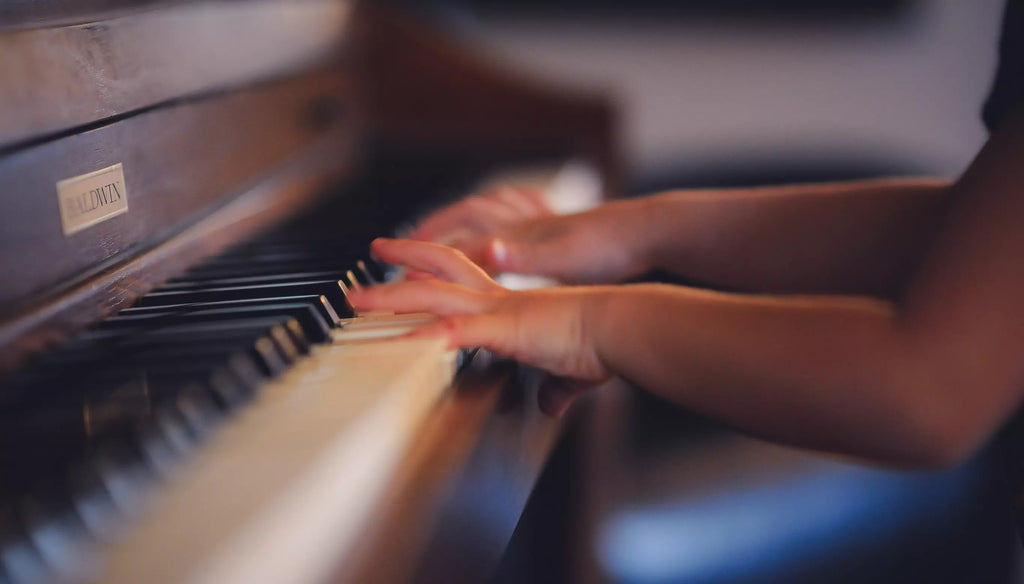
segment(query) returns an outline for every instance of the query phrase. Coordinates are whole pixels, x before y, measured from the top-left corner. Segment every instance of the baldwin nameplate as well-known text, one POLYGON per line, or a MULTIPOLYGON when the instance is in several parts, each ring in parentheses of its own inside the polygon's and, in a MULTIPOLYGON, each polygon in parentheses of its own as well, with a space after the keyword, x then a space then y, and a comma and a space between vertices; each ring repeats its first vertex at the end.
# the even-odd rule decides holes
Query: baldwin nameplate
POLYGON ((63 232, 67 236, 116 216, 127 212, 127 195, 122 164, 118 163, 112 166, 57 182, 57 187, 63 232))

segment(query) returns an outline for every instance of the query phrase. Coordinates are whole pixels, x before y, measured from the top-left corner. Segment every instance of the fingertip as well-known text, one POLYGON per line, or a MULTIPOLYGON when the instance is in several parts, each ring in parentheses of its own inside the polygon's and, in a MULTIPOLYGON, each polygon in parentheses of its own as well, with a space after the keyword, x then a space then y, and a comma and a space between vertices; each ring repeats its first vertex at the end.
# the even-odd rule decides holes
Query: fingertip
POLYGON ((488 258, 493 265, 503 268, 507 266, 509 253, 507 244, 502 240, 498 238, 493 238, 488 245, 488 258))

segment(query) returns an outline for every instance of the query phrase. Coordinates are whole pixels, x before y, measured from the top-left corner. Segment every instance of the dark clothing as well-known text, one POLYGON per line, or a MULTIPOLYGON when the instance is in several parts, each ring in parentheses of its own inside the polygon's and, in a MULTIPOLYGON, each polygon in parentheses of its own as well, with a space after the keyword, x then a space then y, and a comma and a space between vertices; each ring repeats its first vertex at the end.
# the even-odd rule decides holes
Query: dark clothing
POLYGON ((983 110, 983 120, 991 133, 1009 110, 1024 98, 1024 0, 1008 0, 1005 8, 1002 31, 999 47, 998 67, 994 83, 983 110))
MULTIPOLYGON (((1006 5, 999 48, 998 67, 991 91, 985 103, 982 116, 986 126, 990 132, 994 131, 1000 122, 1010 110, 1024 99, 1024 0, 1008 0, 1006 5)), ((1024 540, 1024 408, 1016 413, 1012 421, 1001 430, 998 444, 1006 463, 1009 485, 1012 490, 1013 504, 1019 534, 1024 540)))

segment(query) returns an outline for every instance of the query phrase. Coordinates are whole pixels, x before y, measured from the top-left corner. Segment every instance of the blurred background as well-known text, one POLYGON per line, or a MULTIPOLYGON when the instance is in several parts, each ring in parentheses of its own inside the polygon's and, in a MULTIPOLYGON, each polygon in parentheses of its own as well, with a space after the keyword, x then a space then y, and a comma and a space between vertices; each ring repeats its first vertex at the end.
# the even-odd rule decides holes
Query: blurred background
MULTIPOLYGON (((833 180, 888 175, 957 175, 986 139, 979 112, 994 74, 1002 0, 465 0, 410 0, 404 3, 473 41, 480 51, 535 79, 607 92, 618 98, 630 196, 667 188, 833 180)), ((997 459, 987 451, 953 471, 930 473, 895 472, 775 446, 740 435, 627 387, 597 396, 583 425, 578 423, 549 466, 506 555, 496 582, 1019 582, 1019 551, 997 459)))
POLYGON ((801 173, 885 172, 953 175, 963 168, 986 137, 978 112, 994 73, 996 45, 1003 0, 834 0, 826 3, 809 0, 407 0, 411 4, 470 37, 494 57, 531 76, 558 83, 600 89, 618 97, 622 112, 623 142, 634 187, 656 186, 650 182, 678 177, 689 180, 760 171, 775 174, 786 168, 801 173))

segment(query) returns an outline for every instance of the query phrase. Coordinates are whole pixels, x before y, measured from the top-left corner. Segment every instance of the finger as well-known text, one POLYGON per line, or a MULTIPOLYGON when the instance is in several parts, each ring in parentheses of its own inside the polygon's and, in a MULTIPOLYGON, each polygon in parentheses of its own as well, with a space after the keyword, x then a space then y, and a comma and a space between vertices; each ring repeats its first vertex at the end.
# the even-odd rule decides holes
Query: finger
POLYGON ((469 261, 481 268, 490 275, 491 271, 487 263, 486 247, 490 240, 489 237, 464 231, 458 236, 442 244, 461 251, 469 261))
POLYGON ((404 278, 406 281, 410 281, 430 279, 434 279, 437 277, 435 275, 428 272, 420 271, 416 270, 412 270, 405 273, 404 278))
POLYGON ((381 260, 391 263, 405 266, 413 270, 433 274, 442 280, 481 290, 494 289, 497 285, 482 268, 470 261, 460 250, 428 242, 380 238, 371 242, 371 251, 381 260))
POLYGON ((477 196, 464 200, 468 212, 463 226, 481 233, 486 233, 494 231, 504 226, 516 222, 522 218, 516 208, 507 204, 503 201, 482 196, 477 196))
POLYGON ((506 357, 515 357, 516 349, 508 344, 509 329, 507 318, 492 314, 468 314, 446 317, 419 327, 405 336, 413 338, 443 336, 448 338, 450 348, 468 348, 481 347, 506 357))
POLYGON ((435 279, 420 280, 380 285, 351 292, 348 299, 355 309, 361 311, 375 311, 388 310, 398 313, 410 313, 421 312, 445 316, 479 312, 488 306, 490 300, 481 293, 465 287, 435 279))
POLYGON ((520 188, 508 186, 497 187, 487 195, 515 209, 520 218, 529 218, 552 213, 545 203, 542 194, 533 189, 520 188))
POLYGON ((488 199, 482 196, 472 196, 434 213, 421 222, 419 226, 410 233, 408 237, 413 240, 438 242, 449 238, 451 233, 468 230, 479 233, 485 233, 517 219, 518 215, 515 210, 502 202, 488 199))
POLYGON ((434 212, 422 221, 408 236, 411 239, 422 241, 435 241, 449 233, 458 229, 466 222, 472 210, 463 201, 434 212))

